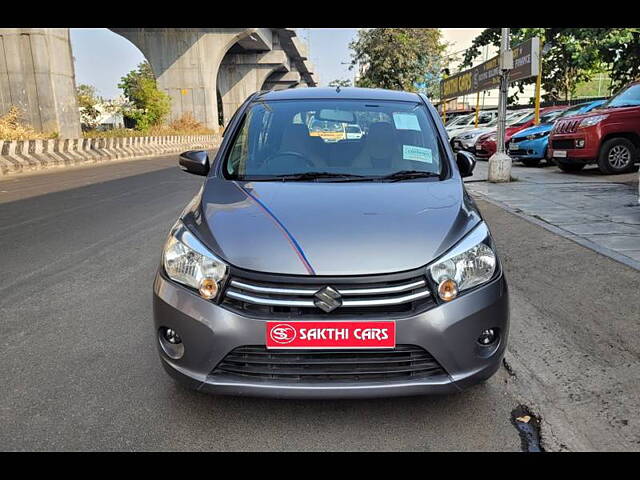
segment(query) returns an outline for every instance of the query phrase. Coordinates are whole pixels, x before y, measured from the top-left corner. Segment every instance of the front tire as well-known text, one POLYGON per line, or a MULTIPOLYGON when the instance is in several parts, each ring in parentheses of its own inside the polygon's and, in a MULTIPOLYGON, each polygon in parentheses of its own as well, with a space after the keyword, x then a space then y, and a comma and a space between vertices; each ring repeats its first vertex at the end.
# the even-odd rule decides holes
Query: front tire
POLYGON ((558 159, 554 159, 557 165, 562 171, 570 173, 571 172, 576 172, 580 171, 585 167, 585 163, 569 163, 558 159))
POLYGON ((637 153, 634 144, 629 140, 625 138, 613 138, 604 142, 601 148, 597 163, 602 173, 609 174, 616 174, 625 173, 632 170, 637 153))

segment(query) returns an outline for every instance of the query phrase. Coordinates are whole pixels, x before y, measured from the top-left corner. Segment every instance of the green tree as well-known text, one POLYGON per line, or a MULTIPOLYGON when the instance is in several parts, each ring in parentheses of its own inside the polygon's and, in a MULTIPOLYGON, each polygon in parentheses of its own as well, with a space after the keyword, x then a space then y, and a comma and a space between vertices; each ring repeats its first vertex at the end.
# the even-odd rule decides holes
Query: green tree
POLYGON ((95 87, 85 84, 77 85, 76 92, 80 113, 81 122, 83 130, 90 130, 95 129, 98 125, 98 119, 100 112, 97 108, 97 104, 101 102, 102 100, 97 94, 95 87))
MULTIPOLYGON (((640 73, 640 35, 632 29, 598 28, 512 28, 511 33, 511 45, 514 46, 536 35, 548 46, 549 50, 543 58, 542 88, 547 92, 544 97, 547 100, 568 100, 574 95, 578 84, 591 80, 594 74, 608 72, 613 81, 614 86, 620 86, 640 73)), ((489 45, 500 47, 500 28, 490 28, 484 30, 472 43, 471 47, 465 52, 461 68, 468 68, 481 53, 480 48, 489 45)), ((535 77, 516 83, 521 94, 524 86, 535 82, 535 77)), ((510 101, 517 100, 517 93, 510 97, 510 101)))
POLYGON ((329 82, 328 86, 333 88, 338 87, 351 87, 352 83, 350 79, 336 79, 330 82, 329 82))
POLYGON ((125 76, 121 78, 121 82, 118 85, 122 90, 131 103, 131 107, 125 110, 124 115, 136 121, 136 129, 145 131, 153 126, 162 124, 168 115, 171 107, 170 98, 166 93, 158 89, 155 77, 149 63, 146 61, 138 65, 137 69, 130 72, 125 76))
POLYGON ((348 45, 352 51, 352 67, 362 64, 364 72, 357 82, 357 86, 412 91, 423 91, 430 93, 437 91, 440 79, 440 72, 444 66, 444 53, 447 45, 442 41, 440 31, 435 28, 374 28, 359 30, 357 39, 348 45))
POLYGON ((609 65, 609 75, 612 81, 612 86, 615 90, 620 88, 630 81, 640 79, 640 29, 620 29, 613 28, 605 29, 606 33, 602 35, 599 41, 603 61, 609 65))

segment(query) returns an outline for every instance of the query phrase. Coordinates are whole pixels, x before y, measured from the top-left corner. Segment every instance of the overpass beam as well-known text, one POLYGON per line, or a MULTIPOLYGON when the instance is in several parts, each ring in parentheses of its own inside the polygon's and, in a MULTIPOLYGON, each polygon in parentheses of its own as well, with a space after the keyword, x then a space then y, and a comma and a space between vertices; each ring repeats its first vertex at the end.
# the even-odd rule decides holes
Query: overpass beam
POLYGON ((148 60, 156 76, 159 88, 170 94, 172 107, 170 119, 177 119, 186 113, 192 113, 194 117, 208 128, 217 131, 219 127, 217 97, 217 82, 219 66, 228 50, 237 43, 244 48, 251 45, 256 51, 272 49, 273 37, 271 29, 241 28, 185 29, 171 28, 130 28, 132 29, 111 29, 128 39, 138 47, 148 60))
POLYGON ((224 124, 226 125, 234 113, 249 95, 262 89, 267 78, 275 71, 287 72, 290 68, 289 58, 283 50, 276 49, 265 53, 248 53, 228 54, 221 63, 218 75, 218 87, 222 100, 224 124))
POLYGON ((65 28, 2 28, 0 32, 0 114, 4 114, 13 106, 19 107, 25 115, 25 121, 37 130, 45 132, 57 132, 60 138, 77 138, 81 136, 80 115, 77 101, 74 69, 70 41, 69 30, 65 28))

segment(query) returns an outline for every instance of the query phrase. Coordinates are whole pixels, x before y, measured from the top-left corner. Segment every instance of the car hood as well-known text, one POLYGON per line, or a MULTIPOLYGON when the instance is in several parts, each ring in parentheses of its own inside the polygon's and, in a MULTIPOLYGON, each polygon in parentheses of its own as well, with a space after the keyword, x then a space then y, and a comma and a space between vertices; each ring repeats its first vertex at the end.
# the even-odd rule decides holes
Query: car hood
POLYGON ((404 271, 424 266, 447 251, 480 221, 479 213, 463 188, 459 176, 444 181, 368 182, 235 182, 213 177, 208 179, 201 193, 200 202, 192 202, 193 208, 184 210, 183 221, 212 251, 233 266, 260 272, 301 275, 361 275, 404 271))
POLYGON ((553 123, 544 123, 546 124, 541 124, 531 127, 522 130, 513 135, 513 138, 521 138, 530 135, 538 133, 542 133, 551 131, 553 127, 553 123))
POLYGON ((631 112, 636 112, 640 110, 640 106, 625 106, 627 107, 604 108, 596 108, 585 113, 577 114, 566 118, 573 120, 582 120, 589 117, 594 116, 606 114, 615 114, 631 112))
POLYGON ((461 134, 462 133, 475 128, 476 127, 470 126, 465 126, 461 127, 458 127, 450 128, 447 132, 450 138, 454 138, 453 137, 461 134))

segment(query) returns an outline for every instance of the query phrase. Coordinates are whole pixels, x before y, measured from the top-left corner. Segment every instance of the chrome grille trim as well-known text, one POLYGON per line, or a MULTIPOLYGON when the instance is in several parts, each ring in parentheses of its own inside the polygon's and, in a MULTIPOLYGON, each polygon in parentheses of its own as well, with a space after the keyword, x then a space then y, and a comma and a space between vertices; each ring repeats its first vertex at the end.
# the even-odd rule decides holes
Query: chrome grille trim
POLYGON ((300 319, 307 318, 321 319, 336 318, 358 318, 363 315, 373 318, 382 318, 391 315, 400 318, 421 312, 436 305, 424 267, 415 270, 395 273, 363 276, 292 276, 254 272, 237 269, 233 270, 227 283, 223 288, 221 306, 235 312, 258 318, 300 319), (327 287, 339 293, 338 306, 329 310, 323 308, 322 293, 327 287))
MULTIPOLYGON (((402 304, 427 297, 432 293, 429 290, 425 289, 412 294, 395 297, 369 299, 343 300, 342 307, 370 307, 402 304)), ((304 307, 315 307, 314 300, 278 299, 256 296, 242 293, 228 288, 226 295, 231 298, 260 305, 273 306, 304 307)))
POLYGON ((230 286, 239 288, 257 293, 277 294, 288 295, 298 295, 311 296, 319 290, 317 289, 282 288, 261 286, 239 281, 234 279, 230 281, 230 286))
MULTIPOLYGON (((426 285, 426 280, 420 280, 410 283, 388 287, 364 288, 336 288, 342 296, 367 295, 376 295, 392 293, 397 293, 412 290, 426 285)), ((264 293, 269 294, 313 296, 319 289, 283 288, 262 286, 239 281, 234 279, 230 281, 230 286, 257 293, 264 293)))
POLYGON ((242 293, 234 290, 228 289, 225 296, 243 301, 260 305, 273 306, 307 307, 315 307, 313 300, 302 300, 288 299, 284 300, 269 298, 254 296, 242 293))

